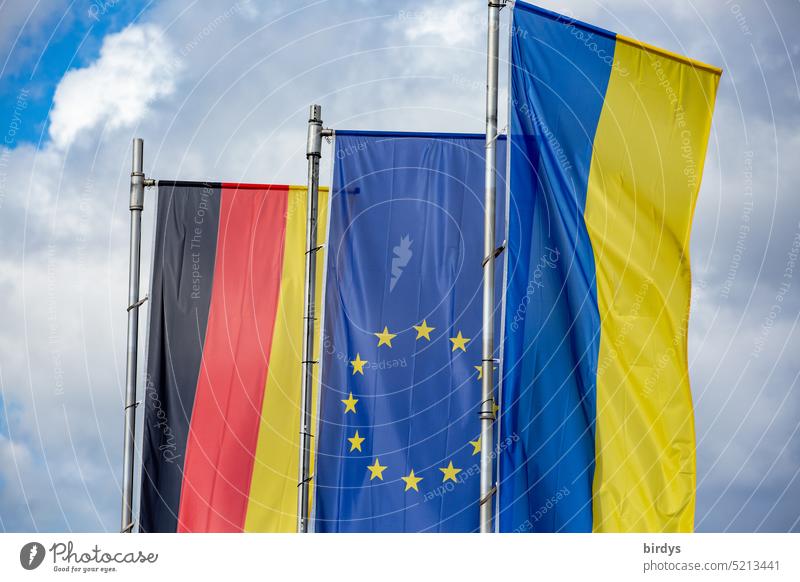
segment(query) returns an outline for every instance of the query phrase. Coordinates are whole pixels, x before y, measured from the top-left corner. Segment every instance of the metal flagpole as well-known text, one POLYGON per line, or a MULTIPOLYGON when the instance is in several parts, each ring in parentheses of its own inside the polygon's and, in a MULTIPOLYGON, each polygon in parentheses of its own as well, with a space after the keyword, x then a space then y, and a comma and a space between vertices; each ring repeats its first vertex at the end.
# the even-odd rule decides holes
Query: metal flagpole
POLYGON ((124 441, 121 532, 131 532, 134 524, 132 515, 135 432, 136 385, 138 345, 138 321, 139 309, 147 298, 139 300, 141 234, 141 222, 144 200, 144 187, 153 182, 145 179, 143 171, 143 139, 135 138, 133 143, 129 209, 130 213, 129 288, 128 303, 126 381, 126 389, 124 411, 124 441))
POLYGON ((499 34, 499 13, 505 2, 500 3, 489 1, 488 6, 487 81, 486 104, 486 130, 484 218, 483 300, 482 337, 482 399, 480 412, 481 426, 480 481, 480 533, 492 532, 492 501, 496 490, 493 478, 492 456, 493 450, 493 428, 495 419, 493 376, 494 362, 494 309, 495 261, 500 251, 495 245, 496 153, 498 106, 499 34))
POLYGON ((317 245, 317 223, 319 188, 319 172, 322 138, 328 132, 322 128, 321 105, 311 105, 309 114, 306 155, 308 167, 305 270, 304 296, 305 300, 304 317, 304 332, 302 348, 301 413, 300 448, 298 487, 297 533, 307 533, 309 526, 309 484, 312 477, 310 473, 311 435, 311 408, 313 381, 313 365, 317 363, 314 359, 314 336, 316 316, 315 294, 316 288, 317 253, 321 247, 317 245))

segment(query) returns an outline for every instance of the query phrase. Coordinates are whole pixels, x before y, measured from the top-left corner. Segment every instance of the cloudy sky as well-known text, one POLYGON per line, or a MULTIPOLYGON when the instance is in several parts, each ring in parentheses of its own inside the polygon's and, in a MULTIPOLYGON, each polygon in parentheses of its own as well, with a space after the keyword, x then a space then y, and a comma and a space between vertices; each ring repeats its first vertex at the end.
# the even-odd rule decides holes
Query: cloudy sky
MULTIPOLYGON (((0 311, 0 531, 115 531, 119 526, 128 234, 127 195, 132 137, 145 138, 145 172, 153 178, 304 183, 307 105, 322 103, 325 124, 334 128, 483 131, 485 56, 485 2, 477 0, 320 0, 264 1, 0 0, 0 311)), ((697 414, 699 487, 696 524, 700 531, 800 531, 800 261, 800 87, 798 83, 800 4, 795 0, 672 0, 541 0, 543 6, 724 68, 692 241, 694 285, 690 340, 691 373, 697 414)), ((150 202, 145 217, 146 242, 154 206, 150 202)))

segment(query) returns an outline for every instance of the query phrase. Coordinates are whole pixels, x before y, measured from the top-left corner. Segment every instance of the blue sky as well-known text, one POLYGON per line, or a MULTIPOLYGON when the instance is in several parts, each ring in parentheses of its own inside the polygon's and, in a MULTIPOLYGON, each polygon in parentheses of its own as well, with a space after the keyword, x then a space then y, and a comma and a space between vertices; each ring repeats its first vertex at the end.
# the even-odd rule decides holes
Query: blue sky
POLYGON ((150 2, 132 1, 118 2, 86 1, 71 2, 64 10, 54 10, 46 3, 37 3, 26 13, 19 34, 9 35, 5 40, 2 55, 3 66, 0 87, 0 111, 12 111, 22 90, 28 91, 27 110, 28 121, 17 135, 18 140, 36 143, 46 135, 48 116, 56 86, 69 69, 83 67, 97 58, 104 36, 120 30, 133 21, 150 2))
MULTIPOLYGON (((114 531, 117 527, 120 493, 130 141, 135 136, 144 137, 146 173, 157 178, 304 183, 307 105, 321 102, 326 125, 341 128, 481 132, 484 124, 485 2, 477 0, 274 0, 161 0, 157 2, 42 0, 0 3, 0 239, 0 487, 0 531, 114 531)), ((694 289, 690 335, 690 368, 698 431, 698 529, 702 531, 800 531, 800 387, 799 272, 795 274, 790 260, 800 233, 800 165, 800 85, 798 81, 800 4, 786 1, 678 0, 668 3, 633 0, 542 0, 541 5, 724 68, 692 239, 694 289)), ((147 194, 144 241, 151 235, 153 199, 147 194)), ((329 176, 329 158, 324 158, 322 176, 329 176)), ((504 88, 501 92, 501 120, 505 118, 504 88)))

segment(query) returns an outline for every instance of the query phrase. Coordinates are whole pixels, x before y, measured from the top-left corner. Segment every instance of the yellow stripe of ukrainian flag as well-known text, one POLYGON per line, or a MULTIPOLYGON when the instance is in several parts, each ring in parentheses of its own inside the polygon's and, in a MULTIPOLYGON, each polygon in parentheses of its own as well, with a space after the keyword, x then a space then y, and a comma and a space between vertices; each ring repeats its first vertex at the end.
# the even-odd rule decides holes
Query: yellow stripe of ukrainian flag
POLYGON ((618 36, 611 75, 594 142, 585 213, 585 218, 595 257, 601 332, 597 385, 596 466, 593 509, 595 531, 647 531, 684 532, 693 530, 696 478, 693 409, 688 375, 687 334, 691 284, 688 240, 703 167, 720 70, 618 36))
MULTIPOLYGON (((306 202, 306 187, 294 187, 289 188, 289 197, 283 267, 278 307, 268 371, 245 525, 245 532, 295 532, 296 526, 298 461, 300 416, 300 395, 303 307, 304 265, 306 202)), ((328 188, 320 188, 318 224, 327 225, 328 188)), ((321 305, 322 273, 326 255, 322 251, 318 254, 317 269, 317 305, 321 305)), ((325 229, 319 228, 318 244, 324 243, 325 229)), ((319 319, 314 337, 319 338, 319 319)), ((316 391, 311 402, 316 405, 316 391)), ((314 409, 311 416, 317 417, 314 409)), ((317 352, 314 359, 320 359, 317 352)))

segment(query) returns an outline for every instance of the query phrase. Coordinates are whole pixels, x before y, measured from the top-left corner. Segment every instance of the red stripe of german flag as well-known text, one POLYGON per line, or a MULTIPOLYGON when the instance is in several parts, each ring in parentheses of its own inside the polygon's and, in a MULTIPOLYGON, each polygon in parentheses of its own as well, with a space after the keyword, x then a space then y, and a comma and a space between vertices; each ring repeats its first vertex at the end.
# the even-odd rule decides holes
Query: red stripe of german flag
POLYGON ((283 259, 288 189, 241 190, 223 185, 216 262, 208 324, 187 448, 179 517, 179 531, 243 531, 244 524, 277 308, 283 259))

